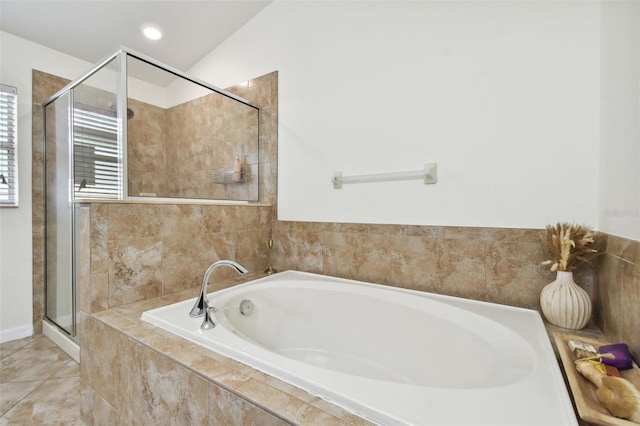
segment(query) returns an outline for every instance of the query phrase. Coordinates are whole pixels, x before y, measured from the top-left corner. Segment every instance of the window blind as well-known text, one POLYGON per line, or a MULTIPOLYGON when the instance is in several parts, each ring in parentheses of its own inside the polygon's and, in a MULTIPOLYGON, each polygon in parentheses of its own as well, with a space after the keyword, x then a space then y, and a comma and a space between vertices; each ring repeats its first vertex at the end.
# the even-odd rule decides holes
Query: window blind
POLYGON ((74 155, 75 198, 84 198, 119 199, 122 191, 122 171, 120 150, 118 145, 117 120, 114 113, 106 111, 97 111, 76 106, 73 113, 74 133, 74 155))
POLYGON ((18 185, 17 164, 17 88, 0 84, 0 206, 18 206, 18 193, 17 189, 18 185))

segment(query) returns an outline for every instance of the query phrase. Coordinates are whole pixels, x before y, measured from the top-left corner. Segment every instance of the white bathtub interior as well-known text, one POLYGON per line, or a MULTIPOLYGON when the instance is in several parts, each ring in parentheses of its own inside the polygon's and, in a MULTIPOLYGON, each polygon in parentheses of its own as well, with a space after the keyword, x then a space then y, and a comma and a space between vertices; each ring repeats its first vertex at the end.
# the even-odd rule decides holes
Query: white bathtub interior
POLYGON ((564 425, 577 424, 571 403, 542 321, 536 311, 292 271, 288 271, 209 294, 208 301, 218 309, 213 318, 217 325, 214 329, 205 331, 198 329, 202 319, 188 317, 193 299, 145 312, 142 319, 283 380, 380 424, 391 425, 414 424, 498 424, 564 425), (252 306, 247 316, 240 312, 240 303, 250 299, 252 306))

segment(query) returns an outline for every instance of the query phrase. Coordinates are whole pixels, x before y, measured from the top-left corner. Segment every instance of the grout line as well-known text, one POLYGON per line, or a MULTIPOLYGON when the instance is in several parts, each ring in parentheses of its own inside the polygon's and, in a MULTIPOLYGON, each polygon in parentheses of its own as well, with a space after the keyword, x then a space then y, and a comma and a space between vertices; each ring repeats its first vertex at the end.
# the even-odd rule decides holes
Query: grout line
POLYGON ((46 378, 45 380, 38 380, 18 382, 6 382, 2 384, 6 384, 20 383, 33 382, 42 382, 39 384, 29 392, 26 394, 12 405, 4 412, 0 415, 0 420, 4 418, 5 416, 6 415, 16 407, 21 404, 23 400, 36 391, 46 382, 46 378))

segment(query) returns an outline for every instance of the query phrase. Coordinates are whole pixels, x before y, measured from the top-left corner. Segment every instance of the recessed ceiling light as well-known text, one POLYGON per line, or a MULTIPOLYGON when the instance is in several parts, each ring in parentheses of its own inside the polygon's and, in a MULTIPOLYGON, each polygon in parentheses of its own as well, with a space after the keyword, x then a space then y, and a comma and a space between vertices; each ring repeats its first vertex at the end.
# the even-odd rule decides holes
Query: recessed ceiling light
POLYGON ((153 24, 145 24, 141 27, 143 33, 145 37, 151 40, 158 40, 162 38, 162 32, 158 26, 153 24))

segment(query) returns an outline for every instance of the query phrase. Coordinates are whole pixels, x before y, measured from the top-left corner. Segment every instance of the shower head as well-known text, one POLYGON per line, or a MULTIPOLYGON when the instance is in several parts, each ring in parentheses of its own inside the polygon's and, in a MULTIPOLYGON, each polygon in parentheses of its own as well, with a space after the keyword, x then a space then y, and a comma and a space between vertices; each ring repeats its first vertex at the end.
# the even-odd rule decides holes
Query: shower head
MULTIPOLYGON (((135 115, 134 111, 130 108, 127 108, 127 119, 131 119, 135 115)), ((109 109, 114 113, 116 113, 117 107, 115 103, 110 103, 109 105, 109 109)))

